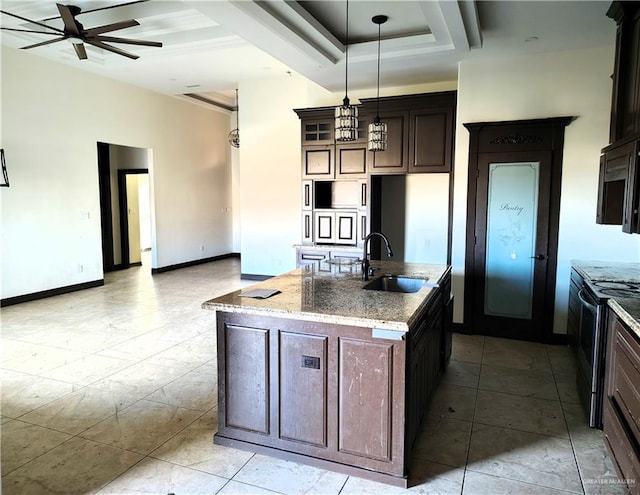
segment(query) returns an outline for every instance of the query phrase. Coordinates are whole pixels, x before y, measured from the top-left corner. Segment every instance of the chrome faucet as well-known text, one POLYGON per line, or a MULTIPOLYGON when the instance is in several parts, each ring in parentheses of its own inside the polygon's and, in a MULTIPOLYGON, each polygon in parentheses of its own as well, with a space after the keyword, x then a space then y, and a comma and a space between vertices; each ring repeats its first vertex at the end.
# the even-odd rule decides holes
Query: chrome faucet
POLYGON ((373 232, 368 234, 364 241, 363 255, 362 264, 362 280, 365 281, 369 280, 369 275, 370 265, 367 252, 369 252, 367 248, 370 240, 372 236, 377 236, 381 237, 384 241, 386 245, 387 256, 392 258, 393 254, 388 238, 384 234, 377 232, 373 232))

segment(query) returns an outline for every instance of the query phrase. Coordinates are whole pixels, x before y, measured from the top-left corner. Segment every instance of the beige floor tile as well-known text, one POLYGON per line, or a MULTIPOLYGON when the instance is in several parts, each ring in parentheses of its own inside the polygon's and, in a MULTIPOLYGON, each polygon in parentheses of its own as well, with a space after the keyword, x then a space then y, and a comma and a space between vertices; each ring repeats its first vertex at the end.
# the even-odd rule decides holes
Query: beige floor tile
POLYGON ((103 486, 141 460, 143 456, 95 442, 79 438, 73 438, 19 468, 2 478, 2 492, 6 494, 50 495, 63 494, 80 494, 91 493, 103 486))
POLYGON ((246 484, 231 480, 219 491, 217 495, 273 495, 277 493, 269 490, 264 489, 251 485, 246 484))
POLYGON ((146 399, 205 412, 217 404, 217 377, 207 373, 203 373, 196 371, 191 371, 159 389, 146 397, 146 399))
POLYGON ((122 410, 136 402, 137 398, 126 394, 120 394, 109 391, 86 387, 51 402, 19 418, 25 421, 45 427, 52 428, 70 434, 78 434, 84 431, 110 416, 119 414, 122 410))
POLYGON ((149 455, 156 458, 230 479, 253 457, 253 453, 213 444, 213 436, 216 430, 192 428, 187 428, 172 438, 149 455))
POLYGON ((142 361, 125 369, 113 374, 102 380, 92 383, 92 387, 104 390, 108 390, 120 394, 129 394, 139 398, 143 398, 186 373, 182 370, 173 368, 156 366, 146 363, 142 361))
POLYGON ((96 495, 137 495, 166 494, 170 493, 196 495, 211 495, 216 493, 227 483, 226 479, 207 473, 191 469, 174 464, 150 458, 147 458, 97 492, 96 495))
POLYGON ((16 420, 10 420, 2 423, 1 454, 0 452, 2 476, 7 474, 37 457, 58 446, 71 437, 71 435, 57 431, 16 420))
POLYGON ((578 467, 583 481, 584 491, 586 495, 621 495, 626 492, 614 467, 612 459, 606 449, 603 440, 599 443, 580 443, 574 447, 578 467))
POLYGON ((413 458, 418 458, 429 461, 452 466, 465 467, 472 425, 470 421, 463 421, 447 417, 436 417, 432 416, 427 418, 412 451, 413 458))
POLYGON ((539 485, 526 483, 522 482, 471 471, 467 471, 465 475, 463 495, 567 495, 568 492, 545 487, 539 485))
POLYGON ((289 495, 314 495, 318 494, 326 495, 339 494, 348 476, 305 465, 256 454, 235 476, 234 480, 289 495))
POLYGON ((555 374, 555 380, 558 393, 561 402, 579 404, 580 402, 576 380, 576 374, 574 369, 573 374, 555 374))
POLYGON ((449 364, 442 377, 442 383, 452 384, 466 387, 477 388, 478 386, 480 374, 480 364, 454 360, 450 360, 449 364))
POLYGON ((45 371, 51 370, 78 360, 87 355, 85 353, 63 349, 45 345, 35 344, 27 344, 26 347, 19 346, 21 350, 14 349, 14 351, 7 355, 7 359, 2 361, 2 367, 6 369, 33 374, 40 374, 45 371))
POLYGON ((575 449, 580 445, 586 443, 600 445, 602 442, 602 430, 589 427, 587 415, 582 405, 578 403, 562 403, 562 407, 570 436, 575 449))
POLYGON ((570 440, 503 428, 474 424, 471 440, 467 470, 534 484, 538 484, 550 488, 578 493, 583 491, 570 440))
POLYGON ((486 337, 484 344, 482 362, 483 365, 493 365, 524 370, 550 372, 551 367, 546 348, 544 344, 490 337, 486 337))
POLYGON ((49 402, 72 392, 76 387, 69 383, 40 377, 24 373, 7 370, 2 370, 2 378, 1 397, 2 413, 4 417, 16 418, 37 408, 49 402))
MULTIPOLYGON (((193 338, 185 342, 177 344, 165 350, 146 359, 146 363, 162 366, 166 366, 191 371, 201 366, 216 357, 216 350, 213 342, 204 342, 197 338, 193 338)), ((210 340, 215 337, 211 336, 210 340)))
POLYGON ((501 392, 529 397, 553 400, 558 400, 558 393, 552 372, 537 372, 531 371, 492 365, 483 365, 480 374, 479 389, 501 392))
POLYGON ((80 385, 87 385, 105 378, 134 364, 135 360, 128 360, 117 358, 90 354, 78 360, 43 373, 44 376, 54 379, 71 382, 80 385))
POLYGON ((463 469, 420 460, 412 463, 408 484, 408 489, 397 487, 352 476, 349 477, 339 495, 397 495, 408 494, 461 495, 464 473, 463 469))
POLYGON ((560 402, 481 390, 479 390, 474 422, 489 425, 497 426, 564 438, 569 437, 560 402))
POLYGON ((567 345, 547 345, 546 347, 551 367, 554 374, 571 374, 575 372, 577 364, 576 363, 576 357, 574 351, 567 345))
POLYGON ((451 384, 441 383, 435 392, 428 407, 427 412, 427 416, 444 417, 450 417, 456 419, 472 422, 476 405, 476 400, 477 390, 473 388, 463 387, 451 384))
POLYGON ((482 362, 483 347, 484 341, 484 336, 472 335, 467 335, 455 333, 452 336, 452 360, 461 361, 479 364, 482 362))
POLYGON ((193 422, 200 415, 195 411, 150 401, 140 400, 128 408, 115 415, 109 417, 81 434, 83 438, 102 442, 112 446, 143 454, 148 454, 193 422))

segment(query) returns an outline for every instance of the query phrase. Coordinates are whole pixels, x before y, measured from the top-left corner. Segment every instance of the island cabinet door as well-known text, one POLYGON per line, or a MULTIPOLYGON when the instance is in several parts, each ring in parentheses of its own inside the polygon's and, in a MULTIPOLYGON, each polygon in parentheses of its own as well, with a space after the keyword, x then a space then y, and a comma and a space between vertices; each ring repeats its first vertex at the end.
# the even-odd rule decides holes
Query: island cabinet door
POLYGON ((327 402, 327 366, 328 336, 312 335, 283 331, 279 335, 279 354, 278 358, 279 376, 278 384, 279 396, 279 439, 300 442, 319 447, 327 448, 328 411, 327 402))
POLYGON ((244 323, 241 318, 238 322, 228 321, 219 313, 220 318, 218 324, 218 339, 219 423, 219 431, 223 432, 229 429, 241 430, 253 434, 268 435, 271 429, 269 401, 271 385, 269 369, 270 330, 252 323, 244 323))
POLYGON ((369 334, 369 338, 345 337, 338 338, 337 387, 337 448, 340 459, 367 469, 372 469, 400 476, 404 475, 405 397, 405 350, 404 341, 395 341, 371 339, 369 334))

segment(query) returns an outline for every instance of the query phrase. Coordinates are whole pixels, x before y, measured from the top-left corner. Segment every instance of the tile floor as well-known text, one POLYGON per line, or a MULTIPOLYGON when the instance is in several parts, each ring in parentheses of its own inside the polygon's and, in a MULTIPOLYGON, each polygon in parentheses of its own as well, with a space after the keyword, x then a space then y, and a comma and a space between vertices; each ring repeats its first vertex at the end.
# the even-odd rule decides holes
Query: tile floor
POLYGON ((478 336, 454 335, 453 360, 430 405, 423 432, 415 447, 409 491, 307 466, 214 445, 211 438, 216 430, 216 345, 211 313, 199 308, 202 301, 251 284, 239 278, 239 260, 230 259, 152 276, 146 266, 106 275, 106 286, 4 308, 1 312, 2 331, 1 462, 3 494, 177 494, 388 494, 403 493, 442 494, 603 494, 622 493, 598 430, 589 429, 576 396, 574 359, 567 348, 478 336))

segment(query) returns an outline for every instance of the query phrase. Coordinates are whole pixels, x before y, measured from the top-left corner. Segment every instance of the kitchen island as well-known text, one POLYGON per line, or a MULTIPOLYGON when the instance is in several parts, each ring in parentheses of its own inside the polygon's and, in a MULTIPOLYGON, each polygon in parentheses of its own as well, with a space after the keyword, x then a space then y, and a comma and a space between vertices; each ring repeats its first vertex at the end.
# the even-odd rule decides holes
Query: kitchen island
POLYGON ((216 311, 218 374, 218 430, 214 443, 273 455, 406 488, 410 454, 429 400, 447 363, 451 350, 450 326, 452 302, 450 296, 450 268, 445 265, 419 264, 376 261, 371 264, 379 270, 372 280, 391 274, 427 280, 413 293, 366 290, 359 263, 322 263, 312 264, 203 303, 203 308, 216 311), (263 300, 246 296, 257 289, 275 290, 280 292, 263 300))

